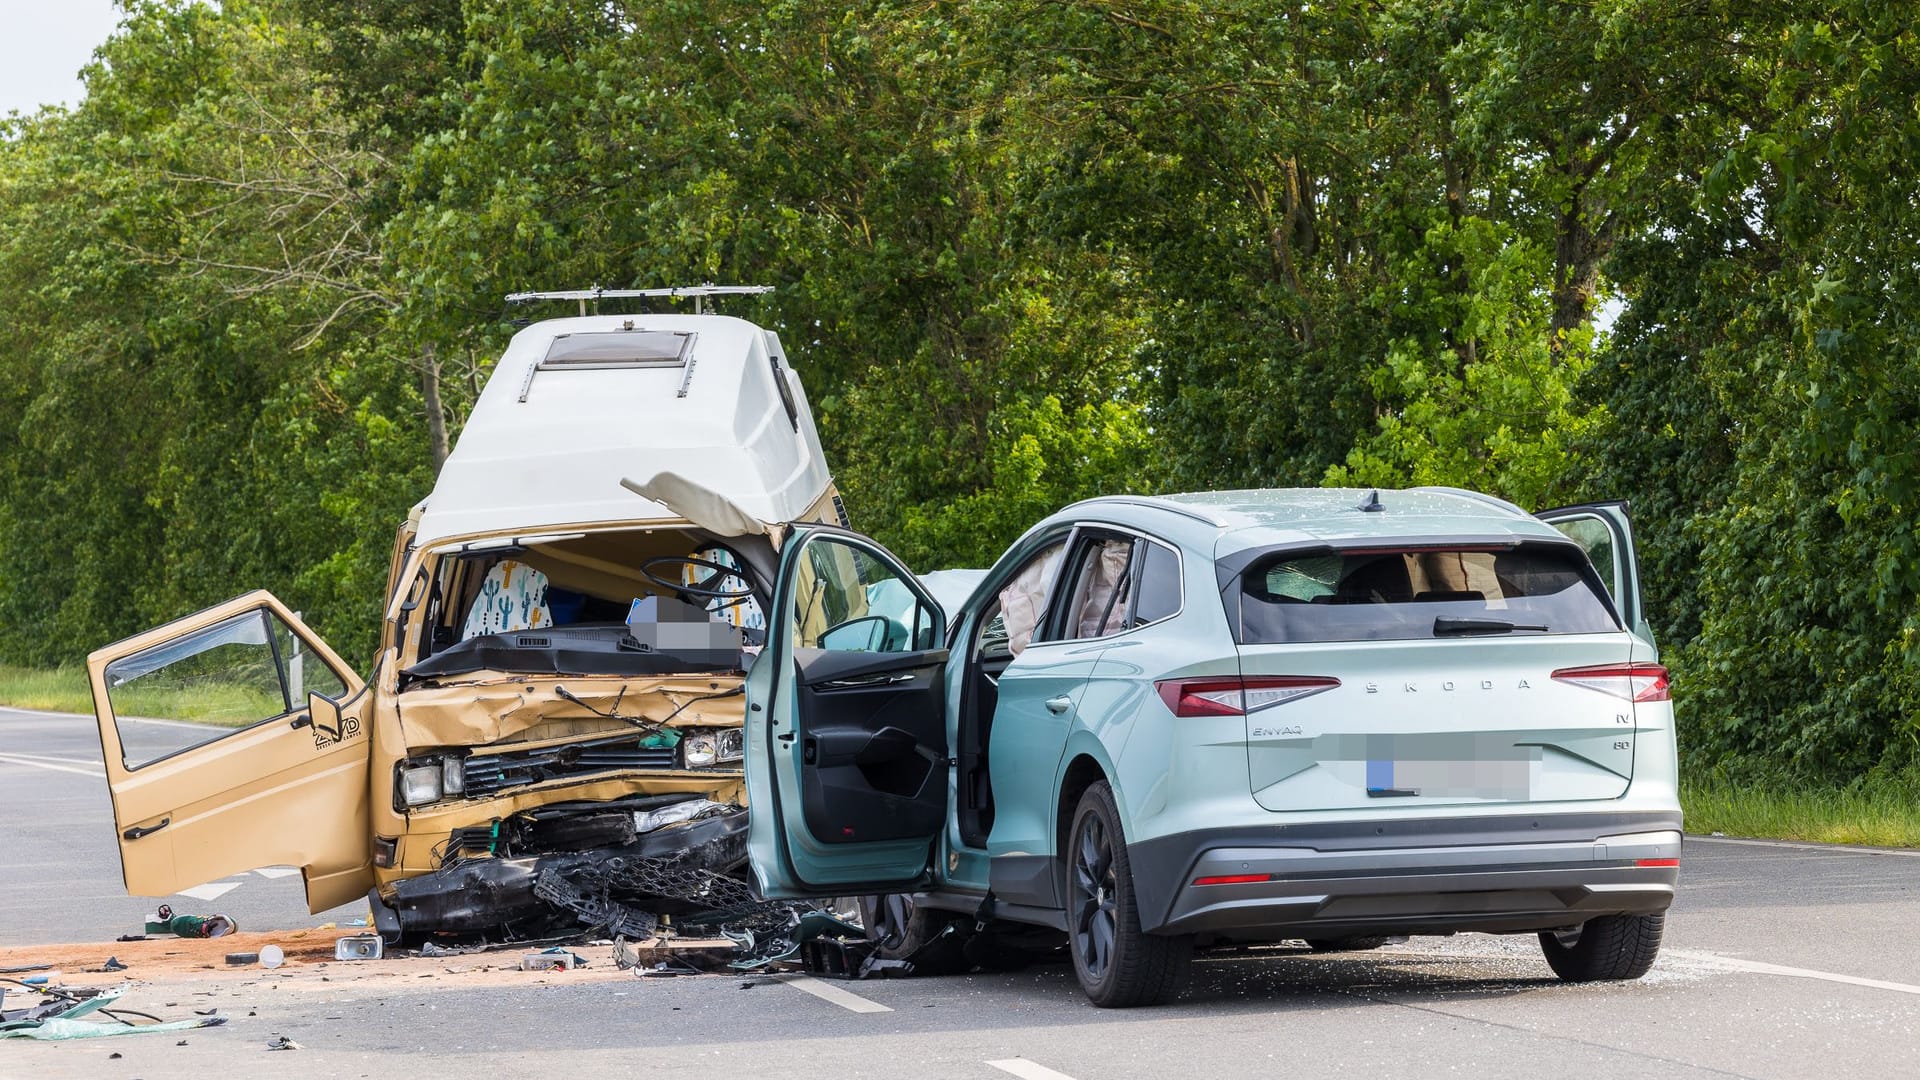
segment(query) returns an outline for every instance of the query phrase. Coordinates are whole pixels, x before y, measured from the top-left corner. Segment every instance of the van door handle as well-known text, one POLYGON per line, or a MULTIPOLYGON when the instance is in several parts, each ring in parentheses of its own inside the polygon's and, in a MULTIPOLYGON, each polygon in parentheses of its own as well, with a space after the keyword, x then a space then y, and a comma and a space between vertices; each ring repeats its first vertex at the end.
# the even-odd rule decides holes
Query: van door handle
POLYGON ((158 823, 150 826, 138 826, 129 828, 123 832, 123 839, 130 841, 138 839, 156 832, 170 825, 170 817, 161 819, 158 823))
POLYGON ((1072 699, 1068 696, 1060 696, 1046 700, 1044 704, 1049 711, 1057 715, 1067 713, 1072 707, 1072 699))

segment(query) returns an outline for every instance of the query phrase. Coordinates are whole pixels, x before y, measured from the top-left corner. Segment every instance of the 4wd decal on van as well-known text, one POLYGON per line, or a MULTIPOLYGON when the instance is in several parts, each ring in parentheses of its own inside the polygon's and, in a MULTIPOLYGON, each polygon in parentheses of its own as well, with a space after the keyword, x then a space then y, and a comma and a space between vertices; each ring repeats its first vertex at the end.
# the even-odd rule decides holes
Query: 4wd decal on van
POLYGON ((323 750, 356 737, 361 734, 361 726, 358 716, 343 716, 338 729, 318 722, 313 723, 313 739, 316 750, 323 750))

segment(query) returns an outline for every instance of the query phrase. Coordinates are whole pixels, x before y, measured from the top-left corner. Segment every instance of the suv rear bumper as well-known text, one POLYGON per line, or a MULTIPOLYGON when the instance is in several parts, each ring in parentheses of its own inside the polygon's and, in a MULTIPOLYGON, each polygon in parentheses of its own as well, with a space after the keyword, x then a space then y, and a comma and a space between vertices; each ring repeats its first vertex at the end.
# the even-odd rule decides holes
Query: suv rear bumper
POLYGON ((1234 939, 1265 940, 1462 931, 1517 932, 1568 927, 1598 915, 1663 912, 1672 902, 1678 867, 1641 865, 1643 860, 1678 860, 1681 849, 1681 815, 1674 813, 1597 813, 1384 821, 1201 830, 1128 845, 1143 930, 1172 934, 1211 933, 1234 939), (1203 878, 1239 879, 1216 884, 1193 884, 1203 878))

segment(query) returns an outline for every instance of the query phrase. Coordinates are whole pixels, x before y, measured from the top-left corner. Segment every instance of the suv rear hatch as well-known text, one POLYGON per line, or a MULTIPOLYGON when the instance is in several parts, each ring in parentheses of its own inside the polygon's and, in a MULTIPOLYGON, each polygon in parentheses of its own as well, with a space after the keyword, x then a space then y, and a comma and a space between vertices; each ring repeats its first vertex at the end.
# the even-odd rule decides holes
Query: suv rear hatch
POLYGON ((1399 809, 1423 805, 1502 804, 1619 798, 1632 780, 1635 697, 1665 692, 1664 673, 1652 665, 1635 668, 1634 639, 1621 629, 1601 584, 1579 549, 1551 541, 1494 545, 1279 552, 1253 560, 1226 597, 1239 646, 1251 788, 1258 803, 1272 811, 1399 809))

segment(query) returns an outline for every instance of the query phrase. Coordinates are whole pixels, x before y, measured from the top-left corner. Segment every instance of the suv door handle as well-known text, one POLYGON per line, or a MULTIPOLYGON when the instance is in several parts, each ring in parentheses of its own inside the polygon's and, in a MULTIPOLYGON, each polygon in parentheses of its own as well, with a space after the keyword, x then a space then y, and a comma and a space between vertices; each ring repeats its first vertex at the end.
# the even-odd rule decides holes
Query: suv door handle
POLYGON ((1065 713, 1072 708, 1072 699, 1068 696, 1060 696, 1055 698, 1047 699, 1044 703, 1047 709, 1056 715, 1065 713))
POLYGON ((156 832, 170 825, 170 817, 161 819, 158 823, 150 826, 138 826, 129 828, 123 832, 123 839, 130 841, 138 839, 156 832))

